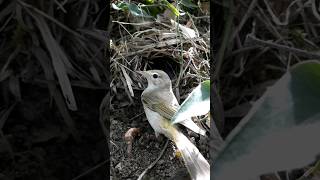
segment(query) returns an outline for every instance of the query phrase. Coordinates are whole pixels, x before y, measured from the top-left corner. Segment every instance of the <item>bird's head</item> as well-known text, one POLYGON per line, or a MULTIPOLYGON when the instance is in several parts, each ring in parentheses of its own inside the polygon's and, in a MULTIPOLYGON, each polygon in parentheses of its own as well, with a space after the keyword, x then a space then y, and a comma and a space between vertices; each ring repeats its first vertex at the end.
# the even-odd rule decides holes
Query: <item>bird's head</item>
POLYGON ((170 88, 171 90, 171 82, 170 78, 164 71, 158 70, 149 70, 147 71, 136 71, 140 74, 147 79, 148 85, 147 89, 153 89, 170 88))

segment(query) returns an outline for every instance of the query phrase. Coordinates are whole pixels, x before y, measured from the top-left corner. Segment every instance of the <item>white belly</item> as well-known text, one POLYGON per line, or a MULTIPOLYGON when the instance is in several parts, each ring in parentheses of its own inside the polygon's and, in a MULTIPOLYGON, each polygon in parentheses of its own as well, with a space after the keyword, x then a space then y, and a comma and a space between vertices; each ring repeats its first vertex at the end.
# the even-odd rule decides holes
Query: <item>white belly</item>
POLYGON ((152 111, 148 108, 147 108, 144 106, 145 113, 150 125, 151 125, 155 132, 158 133, 166 135, 164 130, 161 126, 161 121, 162 123, 163 119, 157 112, 152 111))

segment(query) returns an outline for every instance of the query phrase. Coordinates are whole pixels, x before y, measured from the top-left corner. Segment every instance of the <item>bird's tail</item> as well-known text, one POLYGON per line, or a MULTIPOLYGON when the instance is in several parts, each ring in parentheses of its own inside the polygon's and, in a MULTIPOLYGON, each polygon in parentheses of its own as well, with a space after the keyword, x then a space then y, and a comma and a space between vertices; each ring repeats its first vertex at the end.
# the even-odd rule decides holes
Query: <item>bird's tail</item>
POLYGON ((181 152, 185 165, 187 168, 192 179, 195 180, 210 180, 210 166, 206 159, 203 156, 199 151, 195 145, 181 132, 177 130, 176 129, 174 135, 173 139, 179 151, 181 152))

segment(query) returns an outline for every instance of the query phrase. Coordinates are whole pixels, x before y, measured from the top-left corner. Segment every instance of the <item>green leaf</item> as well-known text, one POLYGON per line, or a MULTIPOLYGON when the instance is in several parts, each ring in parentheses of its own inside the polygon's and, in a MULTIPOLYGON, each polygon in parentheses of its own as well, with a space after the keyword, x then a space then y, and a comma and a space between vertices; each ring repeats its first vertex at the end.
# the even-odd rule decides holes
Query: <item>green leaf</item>
POLYGON ((200 84, 191 92, 187 98, 182 104, 179 109, 175 114, 172 119, 173 124, 174 123, 178 123, 182 121, 191 117, 198 116, 206 114, 210 111, 210 80, 206 80, 200 84))
POLYGON ((154 0, 145 0, 145 4, 149 5, 154 4, 154 0))
POLYGON ((128 3, 124 2, 121 2, 117 4, 117 5, 113 3, 112 4, 112 8, 116 10, 128 10, 128 3))
POLYGON ((143 9, 137 5, 133 3, 132 3, 121 2, 116 5, 117 4, 112 3, 112 7, 117 10, 128 11, 133 15, 135 16, 148 18, 152 18, 152 16, 150 15, 143 9))
POLYGON ((128 8, 131 14, 135 15, 133 16, 148 17, 153 17, 151 16, 144 10, 140 7, 135 4, 130 4, 129 3, 128 8))
POLYGON ((171 12, 177 16, 181 15, 180 14, 178 9, 166 0, 162 0, 161 2, 165 4, 167 8, 171 10, 171 12))
POLYGON ((303 167, 314 161, 316 156, 320 153, 320 145, 319 141, 320 133, 320 65, 318 61, 306 61, 295 66, 273 85, 266 92, 254 105, 248 114, 230 134, 226 140, 226 145, 216 159, 213 168, 212 174, 215 180, 233 179, 242 180, 246 180, 260 175, 277 171, 286 170, 303 167))
POLYGON ((158 14, 162 13, 164 11, 161 9, 161 5, 155 5, 152 7, 146 7, 148 6, 142 7, 143 9, 144 10, 149 14, 155 18, 156 18, 158 14))
POLYGON ((198 6, 191 1, 193 0, 181 0, 180 3, 181 4, 186 7, 191 8, 198 8, 198 6))

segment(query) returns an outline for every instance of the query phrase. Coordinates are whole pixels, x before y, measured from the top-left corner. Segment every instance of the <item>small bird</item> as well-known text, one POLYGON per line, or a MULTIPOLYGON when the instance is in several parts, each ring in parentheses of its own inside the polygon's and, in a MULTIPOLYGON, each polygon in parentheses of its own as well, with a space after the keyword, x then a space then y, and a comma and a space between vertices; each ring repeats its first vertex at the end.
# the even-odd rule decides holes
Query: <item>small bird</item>
MULTIPOLYGON (((168 75, 164 72, 160 70, 150 70, 148 71, 137 71, 141 74, 148 80, 148 85, 146 89, 142 92, 141 98, 145 113, 150 124, 154 130, 157 138, 160 133, 164 135, 175 143, 178 149, 181 153, 182 157, 192 179, 195 180, 210 180, 210 166, 206 159, 202 155, 194 144, 180 131, 176 125, 172 124, 170 120, 178 109, 179 105, 175 96, 173 93, 171 81, 168 75)), ((197 126, 190 118, 185 120, 180 123, 193 131, 202 135, 205 135, 206 131, 197 126)))

